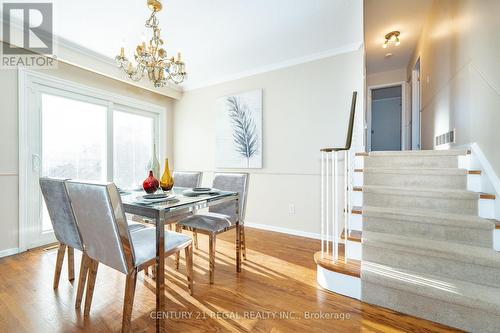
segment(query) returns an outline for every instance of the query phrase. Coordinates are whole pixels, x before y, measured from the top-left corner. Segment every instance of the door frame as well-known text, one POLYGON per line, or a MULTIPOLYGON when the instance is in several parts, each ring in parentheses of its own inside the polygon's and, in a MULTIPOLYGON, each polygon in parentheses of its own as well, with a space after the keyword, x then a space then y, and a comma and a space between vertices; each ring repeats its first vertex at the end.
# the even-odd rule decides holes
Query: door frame
POLYGON ((411 123, 410 127, 411 148, 413 150, 421 150, 422 124, 421 120, 422 118, 422 94, 421 71, 421 61, 419 56, 413 66, 411 74, 411 123), (415 120, 417 113, 419 118, 417 118, 418 124, 418 143, 414 144, 414 134, 413 136, 415 120), (418 113, 414 110, 418 108, 418 113), (418 64, 418 70, 416 69, 418 64))
POLYGON ((400 132, 401 140, 401 150, 406 150, 408 146, 407 133, 407 127, 404 125, 407 123, 406 106, 407 95, 406 90, 407 86, 407 82, 402 81, 384 84, 368 86, 367 89, 367 135, 366 139, 367 145, 367 151, 371 151, 371 144, 372 122, 372 90, 376 90, 376 89, 393 87, 397 86, 401 86, 401 92, 402 96, 401 105, 401 134, 400 132))
MULTIPOLYGON (((39 223, 40 213, 37 206, 40 201, 41 192, 32 190, 38 187, 38 177, 41 167, 40 155, 35 152, 39 151, 32 146, 41 144, 40 139, 35 136, 40 126, 38 116, 40 112, 41 104, 37 97, 38 87, 42 87, 46 90, 56 89, 63 94, 67 92, 68 96, 74 97, 78 94, 83 100, 92 101, 99 100, 110 108, 112 114, 114 104, 132 108, 157 115, 158 119, 156 132, 158 137, 158 148, 160 160, 167 155, 167 107, 143 101, 137 99, 84 85, 20 67, 18 71, 19 147, 19 191, 18 195, 19 211, 18 252, 23 252, 30 248, 44 245, 56 241, 53 232, 42 235, 40 241, 32 241, 33 233, 39 233, 39 223)), ((107 135, 113 135, 109 128, 110 124, 108 117, 108 128, 107 135)), ((108 154, 113 153, 112 148, 108 147, 108 154)), ((108 166, 107 176, 111 174, 108 166)))

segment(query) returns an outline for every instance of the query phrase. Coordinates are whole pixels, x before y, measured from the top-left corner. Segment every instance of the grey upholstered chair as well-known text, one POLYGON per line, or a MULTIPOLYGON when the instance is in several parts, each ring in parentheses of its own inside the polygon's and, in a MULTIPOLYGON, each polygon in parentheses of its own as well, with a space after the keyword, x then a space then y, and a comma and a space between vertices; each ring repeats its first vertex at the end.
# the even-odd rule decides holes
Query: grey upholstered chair
MULTIPOLYGON (((58 287, 65 253, 67 248, 68 272, 68 278, 70 281, 74 280, 74 249, 81 251, 82 255, 75 307, 80 308, 87 275, 87 258, 85 254, 82 239, 74 217, 69 198, 65 185, 65 179, 42 177, 39 180, 40 186, 54 231, 55 236, 59 243, 53 285, 54 290, 58 287)), ((144 225, 137 223, 130 223, 129 228, 132 231, 138 230, 144 228, 144 225)))
POLYGON ((187 229, 206 234, 209 236, 209 259, 210 283, 213 284, 214 278, 216 235, 234 228, 237 229, 236 245, 237 255, 237 271, 240 272, 240 266, 239 256, 240 250, 243 250, 243 258, 246 259, 246 255, 244 225, 244 219, 248 186, 248 174, 244 173, 216 173, 213 182, 213 188, 228 191, 239 192, 239 205, 237 208, 233 201, 209 207, 209 212, 205 213, 199 213, 185 218, 177 223, 177 230, 181 230, 181 228, 187 229))
MULTIPOLYGON (((188 188, 192 188, 199 187, 201 183, 202 179, 202 172, 188 171, 173 171, 174 187, 188 188)), ((167 221, 167 229, 172 230, 172 226, 178 221, 188 216, 192 215, 192 213, 180 213, 173 216, 167 221)), ((177 253, 175 262, 176 270, 179 266, 179 253, 177 253)), ((195 242, 194 244, 196 248, 198 248, 197 237, 194 237, 195 242)), ((154 264, 151 267, 153 276, 155 276, 154 264)), ((149 274, 149 267, 144 269, 145 274, 149 274)))
MULTIPOLYGON (((75 221, 63 179, 54 179, 43 177, 38 180, 50 218, 53 228, 55 236, 59 243, 53 285, 54 289, 58 288, 62 266, 67 248, 68 272, 68 278, 70 281, 74 280, 74 248, 83 252, 83 243, 75 221)), ((77 292, 77 302, 76 306, 78 309, 83 293, 85 278, 86 274, 81 268, 77 292)), ((82 257, 82 268, 85 259, 86 258, 82 257)))
POLYGON ((198 172, 178 171, 174 171, 173 174, 174 182, 174 186, 177 187, 193 188, 198 187, 200 186, 202 179, 202 172, 198 172))
MULTIPOLYGON (((90 311, 98 265, 102 263, 127 275, 126 280, 122 325, 122 332, 129 332, 131 327, 131 317, 137 274, 141 270, 155 262, 156 256, 155 236, 156 228, 148 227, 133 232, 129 231, 125 214, 118 190, 114 184, 94 184, 72 181, 67 181, 66 186, 70 199, 76 222, 80 231, 86 253, 90 260, 84 315, 88 315, 90 311)), ((184 248, 186 252, 188 285, 191 295, 193 291, 192 266, 192 241, 190 237, 176 232, 165 231, 165 256, 171 255, 184 248)))

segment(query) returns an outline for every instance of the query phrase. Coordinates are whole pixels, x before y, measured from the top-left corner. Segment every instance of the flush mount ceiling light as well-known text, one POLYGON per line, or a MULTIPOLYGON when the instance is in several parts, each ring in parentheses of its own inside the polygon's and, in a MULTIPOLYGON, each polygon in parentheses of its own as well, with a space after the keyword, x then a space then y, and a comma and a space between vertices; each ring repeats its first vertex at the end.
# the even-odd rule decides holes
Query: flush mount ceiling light
POLYGON ((393 44, 397 46, 400 45, 400 41, 399 37, 400 35, 400 31, 394 31, 387 33, 385 36, 385 41, 382 46, 384 49, 393 44))
POLYGON ((160 36, 160 32, 159 23, 156 15, 162 8, 162 3, 158 0, 147 0, 147 6, 152 12, 145 24, 146 27, 152 29, 152 36, 148 44, 144 41, 136 47, 136 51, 134 57, 137 64, 135 66, 125 57, 124 47, 121 47, 120 53, 115 59, 118 65, 127 75, 132 81, 140 81, 146 72, 150 81, 152 81, 155 87, 164 87, 169 81, 178 84, 183 82, 186 76, 185 65, 181 58, 180 52, 178 52, 176 57, 167 57, 167 53, 163 46, 164 41, 160 36))

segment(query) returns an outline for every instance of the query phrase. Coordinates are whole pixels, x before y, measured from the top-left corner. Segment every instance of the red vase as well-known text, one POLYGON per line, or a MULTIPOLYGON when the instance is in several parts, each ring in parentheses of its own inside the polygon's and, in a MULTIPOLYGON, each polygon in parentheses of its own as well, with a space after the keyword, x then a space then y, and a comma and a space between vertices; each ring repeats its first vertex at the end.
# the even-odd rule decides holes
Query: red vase
POLYGON ((158 180, 154 177, 153 173, 150 169, 148 178, 145 179, 143 183, 143 189, 149 194, 155 193, 158 190, 159 186, 160 185, 158 180))

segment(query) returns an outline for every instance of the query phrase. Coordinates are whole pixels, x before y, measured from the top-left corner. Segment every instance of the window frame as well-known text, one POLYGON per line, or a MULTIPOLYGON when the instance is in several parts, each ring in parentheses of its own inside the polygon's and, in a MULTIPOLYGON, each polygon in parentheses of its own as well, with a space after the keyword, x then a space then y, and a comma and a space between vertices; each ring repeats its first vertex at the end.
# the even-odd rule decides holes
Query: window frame
POLYGON ((48 75, 23 68, 19 68, 18 72, 19 144, 19 252, 55 241, 53 233, 42 235, 40 218, 41 214, 40 204, 41 196, 38 183, 42 170, 40 162, 41 153, 41 94, 43 93, 100 105, 107 107, 106 128, 106 161, 105 172, 107 181, 113 181, 113 162, 114 158, 113 135, 113 117, 114 111, 127 112, 154 118, 154 130, 153 137, 157 147, 157 152, 161 161, 167 154, 167 110, 166 106, 162 106, 126 96, 48 75))

